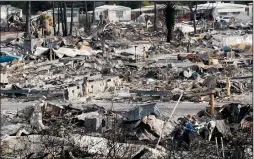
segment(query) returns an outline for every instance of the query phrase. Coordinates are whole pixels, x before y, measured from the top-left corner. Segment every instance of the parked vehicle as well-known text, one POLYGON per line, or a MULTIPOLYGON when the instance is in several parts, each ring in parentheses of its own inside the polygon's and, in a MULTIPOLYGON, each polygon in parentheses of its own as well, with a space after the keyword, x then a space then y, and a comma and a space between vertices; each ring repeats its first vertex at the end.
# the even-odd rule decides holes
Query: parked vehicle
POLYGON ((225 16, 220 19, 228 23, 231 23, 235 21, 234 17, 229 16, 225 16))

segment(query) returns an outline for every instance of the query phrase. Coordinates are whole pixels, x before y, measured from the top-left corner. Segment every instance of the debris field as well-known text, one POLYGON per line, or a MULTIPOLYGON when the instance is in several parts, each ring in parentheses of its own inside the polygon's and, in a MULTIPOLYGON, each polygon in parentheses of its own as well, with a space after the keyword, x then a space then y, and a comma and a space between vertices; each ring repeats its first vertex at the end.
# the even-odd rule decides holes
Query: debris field
POLYGON ((226 158, 232 158, 238 156, 245 158, 253 158, 253 126, 253 106, 251 101, 253 85, 252 75, 253 57, 252 31, 250 27, 237 27, 233 23, 226 30, 221 28, 202 30, 198 35, 193 35, 187 30, 193 26, 182 22, 173 32, 175 38, 169 43, 165 42, 166 30, 164 26, 158 27, 156 32, 142 24, 130 23, 115 23, 94 27, 90 34, 85 33, 82 29, 76 30, 72 36, 42 36, 31 40, 31 54, 27 48, 26 39, 22 36, 1 42, 1 102, 14 104, 15 109, 4 109, 2 105, 1 116, 1 157, 6 158, 41 158, 45 159, 58 158, 129 158, 135 159, 152 158, 226 158), (27 107, 19 108, 20 103, 27 107))

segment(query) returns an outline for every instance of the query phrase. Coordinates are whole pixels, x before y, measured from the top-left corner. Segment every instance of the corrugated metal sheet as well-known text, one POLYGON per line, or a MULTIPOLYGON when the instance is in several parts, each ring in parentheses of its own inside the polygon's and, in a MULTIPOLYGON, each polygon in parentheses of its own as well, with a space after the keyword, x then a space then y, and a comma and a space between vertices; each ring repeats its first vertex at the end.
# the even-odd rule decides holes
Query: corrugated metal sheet
POLYGON ((161 116, 161 114, 157 106, 156 107, 156 103, 153 103, 151 104, 140 105, 136 107, 128 112, 127 112, 126 116, 126 120, 129 121, 134 121, 139 120, 144 117, 148 115, 154 114, 157 118, 161 116))
POLYGON ((222 13, 220 12, 225 12, 229 13, 232 12, 244 12, 245 10, 245 8, 224 8, 222 9, 217 9, 217 12, 222 13))
POLYGON ((225 123, 225 120, 216 120, 216 128, 217 128, 219 132, 223 134, 223 136, 232 135, 229 125, 225 123))

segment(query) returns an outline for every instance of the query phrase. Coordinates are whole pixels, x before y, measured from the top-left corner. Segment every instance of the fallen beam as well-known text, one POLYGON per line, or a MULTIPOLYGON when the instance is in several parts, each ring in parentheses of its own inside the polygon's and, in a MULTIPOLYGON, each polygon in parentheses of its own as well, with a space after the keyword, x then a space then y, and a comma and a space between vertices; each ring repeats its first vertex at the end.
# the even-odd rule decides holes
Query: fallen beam
POLYGON ((240 77, 233 77, 230 79, 244 79, 253 78, 253 76, 244 76, 240 77))

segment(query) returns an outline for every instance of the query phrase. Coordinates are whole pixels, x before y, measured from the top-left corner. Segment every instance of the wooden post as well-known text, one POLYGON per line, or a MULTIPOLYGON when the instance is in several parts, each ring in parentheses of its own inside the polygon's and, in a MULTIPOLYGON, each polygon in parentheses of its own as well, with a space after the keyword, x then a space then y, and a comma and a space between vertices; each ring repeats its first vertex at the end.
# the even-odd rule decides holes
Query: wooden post
POLYGON ((227 77, 226 82, 226 88, 227 92, 226 93, 227 97, 230 97, 231 93, 230 90, 231 84, 230 79, 231 78, 227 77))
POLYGON ((143 61, 146 61, 146 51, 144 46, 143 51, 143 61))
POLYGON ((50 60, 51 62, 53 57, 52 53, 52 49, 50 49, 50 60))
POLYGON ((208 55, 208 65, 211 65, 211 58, 209 52, 208 55))
POLYGON ((210 94, 210 100, 209 105, 210 103, 211 110, 210 110, 212 115, 214 115, 214 94, 210 94))
MULTIPOLYGON (((56 54, 53 52, 53 55, 54 55, 54 60, 56 59, 56 54)), ((53 51, 53 50, 52 50, 53 51)))
POLYGON ((88 84, 86 79, 83 80, 85 80, 83 85, 84 89, 84 96, 87 96, 88 94, 88 84))
POLYGON ((232 55, 232 48, 230 51, 230 58, 231 60, 233 56, 232 55))

